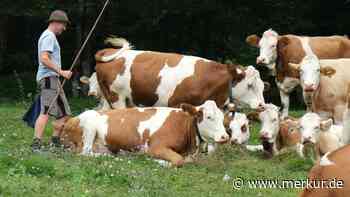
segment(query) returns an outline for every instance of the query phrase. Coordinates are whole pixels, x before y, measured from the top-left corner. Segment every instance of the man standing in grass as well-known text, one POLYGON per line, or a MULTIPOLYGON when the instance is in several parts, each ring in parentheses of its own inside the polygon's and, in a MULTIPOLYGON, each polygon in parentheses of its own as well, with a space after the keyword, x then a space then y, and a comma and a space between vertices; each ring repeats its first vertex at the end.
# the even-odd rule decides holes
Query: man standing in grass
POLYGON ((72 72, 68 70, 61 70, 61 57, 60 46, 56 37, 62 34, 66 30, 66 26, 70 23, 67 14, 63 11, 57 10, 52 12, 48 21, 48 27, 41 35, 38 42, 38 57, 39 65, 36 78, 41 92, 41 109, 40 114, 35 123, 35 132, 33 142, 31 146, 34 152, 42 150, 42 138, 50 116, 51 116, 57 119, 53 124, 53 134, 51 140, 50 146, 57 147, 61 147, 60 138, 60 132, 64 122, 71 113, 70 108, 63 90, 60 91, 61 87, 61 84, 59 78, 61 76, 67 79, 71 79, 72 72), (54 101, 54 102, 49 112, 48 110, 50 105, 54 101), (55 101, 54 100, 59 92, 60 94, 55 101))

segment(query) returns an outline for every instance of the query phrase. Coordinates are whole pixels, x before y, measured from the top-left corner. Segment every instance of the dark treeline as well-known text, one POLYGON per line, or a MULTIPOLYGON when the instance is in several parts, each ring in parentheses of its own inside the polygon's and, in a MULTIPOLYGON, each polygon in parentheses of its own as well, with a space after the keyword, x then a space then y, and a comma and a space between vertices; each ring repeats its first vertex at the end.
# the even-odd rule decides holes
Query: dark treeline
MULTIPOLYGON (((91 73, 94 67, 94 53, 99 49, 103 48, 103 40, 109 35, 116 35, 126 38, 138 49, 183 53, 205 57, 223 62, 227 60, 244 64, 254 64, 257 50, 249 47, 245 42, 245 36, 254 33, 260 34, 269 28, 273 28, 281 34, 288 33, 310 35, 327 35, 338 34, 342 35, 350 33, 350 0, 329 1, 323 0, 255 0, 150 0, 112 0, 79 62, 75 70, 78 75, 91 73)), ((50 12, 55 9, 62 9, 67 11, 72 23, 66 32, 59 38, 62 49, 63 67, 68 68, 79 47, 84 39, 103 5, 104 1, 84 0, 0 0, 0 74, 12 73, 15 69, 18 73, 27 72, 35 73, 37 66, 37 41, 41 33, 46 27, 46 21, 50 12)))

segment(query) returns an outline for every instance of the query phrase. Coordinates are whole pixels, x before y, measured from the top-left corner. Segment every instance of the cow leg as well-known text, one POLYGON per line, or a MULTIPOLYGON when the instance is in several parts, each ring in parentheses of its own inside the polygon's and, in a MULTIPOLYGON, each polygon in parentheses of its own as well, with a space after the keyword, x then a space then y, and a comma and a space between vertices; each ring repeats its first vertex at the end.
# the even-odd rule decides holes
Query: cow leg
POLYGON ((170 161, 172 165, 177 167, 182 166, 185 162, 184 158, 179 154, 169 148, 163 147, 150 147, 147 153, 152 156, 154 157, 168 161, 170 161))
POLYGON ((288 116, 290 101, 289 93, 285 93, 285 92, 280 90, 280 95, 282 106, 282 112, 281 119, 285 119, 287 116, 288 118, 288 116))
POLYGON ((96 129, 92 128, 84 128, 83 131, 83 149, 81 153, 83 155, 93 155, 93 145, 96 135, 97 132, 96 129))

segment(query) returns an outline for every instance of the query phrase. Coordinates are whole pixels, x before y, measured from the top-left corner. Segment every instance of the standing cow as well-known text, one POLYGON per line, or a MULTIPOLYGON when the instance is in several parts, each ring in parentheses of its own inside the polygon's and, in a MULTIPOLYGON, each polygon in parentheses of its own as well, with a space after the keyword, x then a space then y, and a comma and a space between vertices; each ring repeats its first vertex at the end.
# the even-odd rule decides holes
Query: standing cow
POLYGON ((304 98, 311 111, 319 114, 323 118, 332 118, 336 124, 341 124, 343 121, 343 114, 346 108, 347 103, 348 85, 350 85, 350 59, 327 59, 319 60, 314 54, 309 56, 305 56, 300 64, 295 64, 289 63, 290 67, 290 70, 294 70, 300 77, 301 84, 303 89, 304 98))
POLYGON ((206 142, 210 140, 219 143, 223 143, 229 140, 229 136, 226 132, 223 123, 225 117, 214 101, 206 101, 205 103, 197 107, 187 104, 181 104, 181 109, 176 108, 158 107, 117 109, 104 112, 98 112, 93 110, 87 111, 74 118, 69 119, 64 126, 61 136, 63 143, 79 153, 88 155, 109 151, 113 153, 117 153, 121 150, 132 151, 143 151, 153 157, 171 162, 175 166, 181 166, 187 160, 183 157, 195 152, 202 140, 206 142))
POLYGON ((333 59, 350 57, 350 41, 347 37, 343 36, 315 37, 309 37, 293 35, 279 35, 276 31, 269 29, 263 33, 262 39, 256 35, 251 35, 247 37, 246 42, 252 46, 260 48, 260 53, 257 59, 257 63, 266 65, 276 76, 276 82, 280 92, 281 101, 283 106, 282 114, 282 118, 287 117, 289 108, 289 93, 299 84, 298 73, 294 72, 289 68, 288 63, 300 63, 307 53, 311 50, 319 59, 333 59))
MULTIPOLYGON (((164 53, 148 51, 131 50, 128 42, 124 40, 114 39, 108 39, 107 41, 116 47, 123 47, 120 49, 105 49, 96 53, 96 75, 100 90, 107 103, 109 108, 122 108, 128 106, 166 106, 175 107, 182 103, 189 103, 195 105, 199 105, 210 99, 215 101, 221 109, 229 101, 229 88, 235 86, 232 91, 232 98, 255 108, 264 104, 263 92, 264 84, 261 80, 258 71, 251 66, 245 69, 235 65, 231 65, 221 64, 213 61, 198 57, 169 53, 164 53)), ((82 82, 91 83, 86 77, 82 82)))

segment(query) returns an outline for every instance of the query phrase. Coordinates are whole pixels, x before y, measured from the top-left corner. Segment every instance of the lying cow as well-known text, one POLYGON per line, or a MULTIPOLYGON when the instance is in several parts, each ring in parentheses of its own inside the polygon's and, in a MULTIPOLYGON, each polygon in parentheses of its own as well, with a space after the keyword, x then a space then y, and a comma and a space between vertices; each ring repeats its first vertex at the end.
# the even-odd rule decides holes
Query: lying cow
POLYGON ((230 103, 230 104, 227 105, 227 111, 224 116, 224 125, 226 129, 226 131, 230 134, 230 138, 231 144, 246 145, 248 142, 250 136, 249 125, 249 121, 247 117, 244 113, 236 112, 236 109, 234 105, 230 103))
POLYGON ((257 59, 257 63, 266 65, 276 76, 276 82, 280 92, 281 100, 283 107, 282 116, 283 118, 288 116, 289 104, 289 95, 296 86, 299 85, 299 77, 298 73, 291 71, 287 63, 300 63, 308 51, 312 51, 319 59, 331 59, 346 58, 350 57, 350 41, 347 37, 343 36, 315 37, 308 37, 293 35, 280 35, 275 31, 269 29, 263 33, 262 39, 256 35, 251 35, 247 37, 246 42, 252 46, 260 48, 260 53, 257 59))
POLYGON ((229 136, 226 132, 223 124, 224 116, 214 101, 206 101, 205 103, 197 107, 187 104, 181 104, 182 109, 174 108, 158 107, 117 109, 104 112, 99 112, 91 110, 85 112, 74 118, 68 120, 65 125, 61 137, 64 144, 69 146, 76 152, 86 155, 100 153, 100 146, 113 153, 117 153, 121 150, 134 151, 143 151, 153 157, 171 162, 175 166, 180 166, 184 164, 186 160, 184 156, 195 152, 201 140, 207 141, 212 140, 218 143, 223 143, 229 140, 229 136))
POLYGON ((115 43, 119 39, 110 39, 109 42, 114 42, 114 47, 123 46, 121 50, 113 49, 105 49, 96 53, 96 73, 98 81, 102 94, 107 101, 110 108, 122 108, 126 106, 164 106, 175 107, 182 103, 189 103, 195 105, 199 105, 209 99, 214 100, 221 109, 229 99, 229 87, 236 85, 237 91, 233 88, 233 98, 249 105, 254 108, 264 104, 263 92, 264 84, 261 80, 258 72, 252 66, 245 69, 235 65, 227 65, 218 63, 213 61, 198 57, 177 54, 135 50, 131 50, 127 41, 115 43))
POLYGON ((350 193, 350 178, 349 174, 350 170, 350 156, 349 158, 350 150, 350 144, 335 151, 325 154, 322 158, 310 171, 308 175, 308 181, 310 184, 306 186, 300 195, 300 197, 348 197, 350 193))
POLYGON ((309 143, 313 145, 316 155, 316 161, 318 161, 321 156, 328 152, 333 151, 339 148, 344 145, 342 138, 343 134, 343 127, 340 125, 333 125, 332 119, 322 120, 318 114, 314 113, 306 113, 301 119, 300 117, 299 124, 300 130, 302 137, 301 141, 304 145, 309 143))
POLYGON ((291 70, 295 70, 300 75, 300 79, 303 90, 305 101, 311 111, 320 114, 324 118, 333 118, 336 124, 339 124, 343 122, 343 114, 347 104, 347 100, 346 99, 348 91, 348 85, 350 85, 350 59, 329 59, 319 60, 316 55, 305 56, 300 64, 294 64, 290 63, 291 70))
POLYGON ((301 143, 301 136, 298 127, 298 120, 289 117, 283 120, 281 119, 279 111, 279 107, 272 104, 265 104, 262 109, 257 110, 257 113, 254 118, 250 114, 250 118, 260 120, 262 124, 260 132, 260 138, 262 142, 265 154, 270 157, 274 155, 279 154, 289 149, 293 149, 303 158, 303 146, 301 143))

